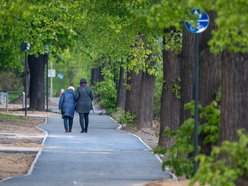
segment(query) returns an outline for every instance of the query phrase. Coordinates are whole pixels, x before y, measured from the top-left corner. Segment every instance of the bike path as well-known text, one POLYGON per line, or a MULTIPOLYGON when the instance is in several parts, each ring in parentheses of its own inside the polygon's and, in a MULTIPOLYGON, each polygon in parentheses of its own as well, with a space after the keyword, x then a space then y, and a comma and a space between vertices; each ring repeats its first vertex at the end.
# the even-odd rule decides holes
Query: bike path
POLYGON ((170 178, 169 173, 162 172, 160 163, 155 155, 136 137, 126 132, 117 129, 118 124, 106 115, 90 114, 90 120, 88 133, 80 133, 79 119, 77 114, 75 114, 74 125, 71 133, 65 133, 63 127, 61 116, 52 116, 47 118, 47 124, 42 125, 41 128, 48 132, 48 136, 44 144, 45 146, 33 168, 31 174, 24 176, 16 177, 0 182, 0 186, 87 186, 134 186, 143 185, 148 182, 155 180, 170 178))

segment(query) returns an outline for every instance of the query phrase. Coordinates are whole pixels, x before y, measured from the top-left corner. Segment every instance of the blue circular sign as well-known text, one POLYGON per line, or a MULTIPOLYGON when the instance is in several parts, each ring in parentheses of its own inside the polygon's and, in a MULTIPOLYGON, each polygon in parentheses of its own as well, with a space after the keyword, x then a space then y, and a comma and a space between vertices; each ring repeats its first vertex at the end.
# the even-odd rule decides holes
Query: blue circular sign
POLYGON ((59 79, 63 79, 64 75, 63 73, 58 73, 58 75, 57 75, 59 79))
POLYGON ((192 11, 192 15, 193 14, 198 16, 198 18, 194 24, 189 23, 191 22, 186 21, 185 24, 186 27, 189 32, 196 33, 200 33, 206 30, 209 24, 209 19, 208 15, 205 11, 201 12, 200 9, 193 9, 192 11))

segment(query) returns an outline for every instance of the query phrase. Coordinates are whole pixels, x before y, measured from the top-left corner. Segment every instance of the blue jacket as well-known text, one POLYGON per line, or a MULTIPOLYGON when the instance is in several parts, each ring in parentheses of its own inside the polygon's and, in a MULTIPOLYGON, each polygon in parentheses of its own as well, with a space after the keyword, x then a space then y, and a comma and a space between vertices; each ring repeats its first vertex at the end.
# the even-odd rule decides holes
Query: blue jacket
POLYGON ((65 91, 60 98, 59 103, 59 109, 61 110, 62 116, 62 117, 67 116, 71 117, 72 118, 74 117, 75 107, 75 101, 74 94, 73 90, 69 89, 65 91))

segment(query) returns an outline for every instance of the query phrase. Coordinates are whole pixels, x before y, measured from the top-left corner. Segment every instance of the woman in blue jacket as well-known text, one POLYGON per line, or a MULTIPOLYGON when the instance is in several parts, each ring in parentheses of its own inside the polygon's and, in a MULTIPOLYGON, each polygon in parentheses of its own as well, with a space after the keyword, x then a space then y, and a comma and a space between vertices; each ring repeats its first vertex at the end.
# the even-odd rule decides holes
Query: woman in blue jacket
POLYGON ((59 103, 59 110, 61 110, 62 117, 64 121, 64 125, 65 131, 66 133, 71 132, 73 124, 73 121, 75 109, 75 105, 74 90, 75 90, 74 87, 70 86, 69 86, 67 90, 67 91, 64 92, 60 98, 59 103), (69 123, 69 128, 68 125, 68 121, 69 123))

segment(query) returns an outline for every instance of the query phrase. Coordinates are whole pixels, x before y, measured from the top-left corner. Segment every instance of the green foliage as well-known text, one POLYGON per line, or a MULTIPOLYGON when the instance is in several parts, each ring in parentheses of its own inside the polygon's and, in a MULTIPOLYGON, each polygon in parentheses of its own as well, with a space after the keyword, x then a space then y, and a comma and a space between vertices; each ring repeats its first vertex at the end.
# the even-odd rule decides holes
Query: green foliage
POLYGON ((154 149, 154 153, 164 154, 166 157, 162 164, 162 168, 164 171, 166 166, 171 167, 173 168, 173 172, 178 176, 186 175, 190 178, 193 174, 193 168, 194 164, 193 162, 193 158, 188 157, 189 154, 193 153, 194 149, 194 147, 192 137, 193 132, 194 128, 194 120, 192 119, 188 119, 180 128, 179 130, 175 131, 171 131, 170 129, 166 128, 165 133, 165 135, 174 139, 175 141, 174 145, 170 146, 171 147, 163 148, 159 147, 154 149))
POLYGON ((246 23, 248 22, 248 10, 247 12, 248 1, 242 0, 234 0, 230 1, 216 0, 201 1, 197 0, 186 1, 174 0, 168 0, 164 1, 160 1, 156 3, 150 8, 149 13, 147 16, 148 27, 164 29, 167 28, 175 28, 180 31, 184 26, 182 23, 187 20, 194 20, 194 18, 191 14, 191 9, 196 7, 209 12, 215 12, 217 16, 215 20, 210 16, 210 21, 215 22, 217 26, 213 32, 213 36, 209 43, 213 53, 219 53, 226 50, 232 52, 236 53, 240 52, 243 53, 247 52, 248 48, 248 27, 246 23))
POLYGON ((55 96, 58 96, 59 94, 60 89, 64 89, 66 90, 70 85, 75 87, 79 87, 79 82, 81 78, 86 78, 88 81, 90 78, 90 70, 89 63, 90 63, 88 59, 83 57, 82 55, 68 49, 66 51, 65 49, 61 55, 61 60, 57 61, 56 62, 56 58, 50 57, 49 69, 50 67, 51 69, 51 62, 53 66, 54 67, 52 68, 56 70, 56 74, 61 73, 65 74, 64 75, 63 79, 59 79, 58 77, 54 77, 53 80, 53 91, 55 96))
POLYGON ((200 1, 195 0, 191 2, 193 6, 199 7, 200 6, 206 10, 210 10, 216 12, 217 16, 216 15, 216 20, 211 20, 216 22, 217 28, 213 33, 213 37, 209 43, 212 51, 216 53, 227 50, 231 52, 237 53, 241 52, 242 53, 246 53, 248 49, 248 27, 246 23, 248 22, 248 13, 247 11, 248 1, 242 0, 233 0, 228 2, 221 0, 214 0, 204 1, 200 2, 200 1), (228 20, 226 17, 228 14, 228 20))
POLYGON ((0 90, 6 90, 10 91, 10 90, 14 91, 23 90, 23 83, 21 78, 20 77, 20 73, 18 77, 18 75, 19 74, 13 71, 1 71, 0 74, 0 90))
POLYGON ((19 100, 23 98, 23 92, 18 92, 14 91, 12 92, 8 92, 8 102, 11 103, 12 103, 19 100))
POLYGON ((181 52, 182 48, 182 32, 180 31, 175 32, 175 31, 171 30, 173 31, 171 31, 164 33, 164 48, 165 50, 169 50, 173 51, 178 54, 179 53, 181 52))
POLYGON ((128 125, 130 126, 134 124, 135 119, 135 115, 131 114, 132 113, 126 112, 121 108, 117 108, 115 112, 113 114, 112 112, 112 117, 116 120, 121 124, 124 125, 128 125))
MULTIPOLYGON (((186 177, 192 177, 194 172, 193 173, 194 160, 192 156, 194 149, 193 137, 194 127, 194 121, 193 117, 194 113, 194 101, 193 101, 185 105, 185 109, 187 109, 191 111, 192 118, 190 118, 183 123, 177 131, 171 131, 168 127, 164 132, 165 136, 172 138, 176 142, 172 146, 165 148, 161 148, 161 147, 154 149, 154 152, 157 153, 165 154, 166 157, 162 165, 162 169, 164 170, 166 166, 173 168, 173 172, 178 176, 186 175, 186 177)), ((199 116, 201 125, 199 127, 198 131, 198 135, 204 134, 205 138, 204 139, 204 144, 208 144, 212 145, 216 143, 219 138, 220 113, 220 109, 217 101, 215 99, 211 104, 205 107, 199 106, 200 115, 199 116)))
POLYGON ((128 112, 124 112, 126 113, 123 113, 120 117, 118 121, 122 124, 126 124, 130 125, 134 123, 135 119, 135 115, 132 114, 128 112))
POLYGON ((202 132, 203 134, 207 134, 204 138, 204 144, 214 144, 218 141, 219 137, 220 129, 220 107, 216 101, 213 101, 212 103, 204 108, 201 109, 199 117, 200 117, 200 121, 203 121, 202 125, 202 132))
MULTIPOLYGON (((220 127, 220 94, 218 91, 218 93, 215 100, 205 107, 203 107, 200 103, 199 106, 199 123, 200 121, 199 130, 200 134, 202 134, 205 136, 204 137, 203 141, 205 145, 207 144, 211 144, 211 145, 215 144, 218 140, 219 139, 220 127)), ((194 101, 191 102, 185 105, 185 109, 187 109, 191 111, 192 117, 194 114, 194 101)))
POLYGON ((135 44, 131 49, 131 54, 132 58, 130 62, 127 66, 129 70, 134 70, 138 73, 140 71, 145 71, 149 73, 151 75, 158 76, 159 74, 159 70, 162 70, 158 67, 162 66, 162 60, 161 56, 162 48, 160 42, 159 44, 159 40, 151 37, 146 36, 146 38, 144 34, 137 36, 137 38, 135 44))
MULTIPOLYGON (((55 54, 57 55, 67 48, 72 47, 77 47, 74 40, 78 39, 75 29, 79 27, 75 23, 78 18, 81 17, 80 11, 77 11, 80 7, 78 3, 73 3, 69 1, 66 2, 62 0, 50 1, 24 1, 16 0, 10 1, 4 0, 1 1, 0 20, 0 30, 1 34, 0 43, 0 68, 7 68, 9 67, 20 70, 23 68, 23 64, 19 60, 25 57, 22 50, 21 52, 21 43, 25 41, 31 43, 31 48, 28 54, 44 54, 49 49, 50 54, 55 54)), ((76 41, 80 43, 81 39, 76 41)))
POLYGON ((148 18, 148 25, 152 27, 157 27, 162 29, 167 28, 171 28, 171 27, 175 28, 180 29, 182 25, 181 23, 186 19, 189 14, 187 11, 190 10, 188 6, 188 2, 186 1, 172 0, 168 0, 164 1, 159 1, 158 3, 154 3, 154 4, 149 11, 148 18))
POLYGON ((177 99, 181 99, 181 84, 180 86, 181 79, 180 78, 176 78, 178 79, 174 80, 173 84, 172 89, 173 94, 175 95, 177 99))
POLYGON ((116 90, 115 85, 112 79, 113 79, 113 75, 110 71, 106 70, 103 73, 104 78, 105 80, 101 82, 97 82, 95 88, 95 92, 98 96, 99 94, 99 102, 102 107, 106 108, 108 112, 113 112, 115 108, 116 98, 117 100, 117 94, 116 90))
POLYGON ((210 156, 203 155, 199 155, 196 159, 200 162, 198 171, 194 177, 191 181, 191 185, 196 182, 200 182, 200 185, 229 186, 236 186, 235 182, 239 178, 248 179, 248 134, 243 131, 245 130, 238 130, 239 141, 229 142, 231 141, 224 141, 220 147, 214 147, 212 151, 210 156))
POLYGON ((163 71, 161 70, 159 70, 158 74, 155 81, 154 95, 154 99, 153 112, 154 112, 153 114, 154 118, 159 118, 160 114, 161 100, 162 87, 163 83, 163 71))

